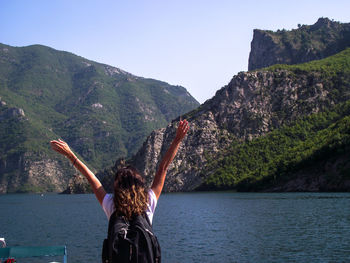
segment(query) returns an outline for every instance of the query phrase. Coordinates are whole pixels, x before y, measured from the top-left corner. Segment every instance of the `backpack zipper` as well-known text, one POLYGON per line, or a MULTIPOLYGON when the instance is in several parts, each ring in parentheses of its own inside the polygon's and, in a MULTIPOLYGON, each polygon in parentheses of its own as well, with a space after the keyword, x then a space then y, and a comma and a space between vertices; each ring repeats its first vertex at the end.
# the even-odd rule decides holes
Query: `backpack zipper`
POLYGON ((130 263, 132 259, 132 253, 133 249, 132 251, 132 246, 130 243, 129 252, 129 259, 130 263))
POLYGON ((146 228, 145 227, 145 231, 152 235, 153 237, 153 233, 149 230, 146 228))
POLYGON ((124 238, 125 240, 128 232, 128 229, 127 228, 123 228, 122 230, 124 235, 124 238))

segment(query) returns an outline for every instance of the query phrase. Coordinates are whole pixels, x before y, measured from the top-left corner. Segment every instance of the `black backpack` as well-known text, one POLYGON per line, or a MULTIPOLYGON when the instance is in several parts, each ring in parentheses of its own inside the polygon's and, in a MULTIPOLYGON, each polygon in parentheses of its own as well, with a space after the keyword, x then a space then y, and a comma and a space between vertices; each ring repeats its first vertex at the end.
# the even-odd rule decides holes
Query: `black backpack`
POLYGON ((110 218, 108 228, 108 237, 103 241, 102 260, 103 263, 122 263, 126 262, 139 263, 161 263, 161 250, 157 239, 153 232, 152 228, 147 215, 147 214, 135 216, 132 220, 128 221, 125 217, 117 216, 115 211, 110 218))

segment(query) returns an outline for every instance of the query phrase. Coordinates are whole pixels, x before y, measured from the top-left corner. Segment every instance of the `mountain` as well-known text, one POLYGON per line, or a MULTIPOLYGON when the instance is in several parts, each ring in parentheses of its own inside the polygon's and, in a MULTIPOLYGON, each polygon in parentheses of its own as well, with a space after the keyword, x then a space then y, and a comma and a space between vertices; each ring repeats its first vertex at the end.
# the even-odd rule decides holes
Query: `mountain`
MULTIPOLYGON (((198 189, 213 190, 218 189, 296 191, 341 191, 350 191, 350 159, 346 153, 350 148, 350 48, 328 58, 297 65, 278 65, 263 69, 249 72, 242 72, 235 76, 228 85, 217 91, 216 95, 196 109, 182 116, 190 121, 190 130, 169 169, 165 185, 165 191, 190 191, 198 189)), ((177 119, 164 128, 153 131, 141 148, 128 162, 132 164, 147 176, 147 182, 151 181, 159 161, 175 135, 177 119)))
POLYGON ((80 155, 91 168, 100 169, 111 165, 118 157, 129 157, 137 151, 146 137, 153 130, 164 126, 174 118, 197 107, 199 103, 181 86, 173 86, 161 81, 135 76, 118 68, 94 62, 67 52, 58 51, 48 47, 37 45, 25 47, 16 47, 0 44, 0 193, 19 191, 60 191, 66 188, 69 178, 74 172, 67 162, 51 150, 48 143, 52 139, 61 138, 67 141, 73 150, 80 155))
POLYGON ((298 25, 299 28, 290 31, 282 30, 274 31, 254 29, 253 39, 251 43, 251 51, 249 57, 249 61, 248 70, 253 70, 262 68, 277 64, 297 64, 325 58, 341 51, 350 46, 350 23, 342 23, 333 21, 326 18, 321 18, 313 25, 298 25))

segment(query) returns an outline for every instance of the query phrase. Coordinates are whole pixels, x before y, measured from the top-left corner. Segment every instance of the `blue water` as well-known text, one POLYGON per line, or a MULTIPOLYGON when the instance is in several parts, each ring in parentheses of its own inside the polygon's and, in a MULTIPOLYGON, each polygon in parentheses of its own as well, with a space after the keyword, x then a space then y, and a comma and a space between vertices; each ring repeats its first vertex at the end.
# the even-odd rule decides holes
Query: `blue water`
MULTIPOLYGON (((180 262, 317 262, 350 262, 350 193, 185 193, 183 194, 163 194, 159 200, 154 219, 154 229, 160 242, 162 250, 163 262, 167 263, 180 262)), ((5 236, 8 246, 24 245, 67 245, 68 253, 68 262, 100 262, 101 245, 107 231, 107 220, 94 195, 61 195, 51 194, 43 195, 0 195, 0 238, 5 236)), ((42 262, 37 259, 34 261, 17 259, 17 262, 42 262)))

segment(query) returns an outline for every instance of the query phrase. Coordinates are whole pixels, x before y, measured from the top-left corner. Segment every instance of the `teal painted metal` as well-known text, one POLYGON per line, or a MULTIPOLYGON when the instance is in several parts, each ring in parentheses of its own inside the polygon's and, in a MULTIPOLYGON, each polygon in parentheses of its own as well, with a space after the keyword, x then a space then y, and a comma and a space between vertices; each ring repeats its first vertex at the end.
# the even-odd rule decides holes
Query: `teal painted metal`
POLYGON ((34 257, 55 256, 63 256, 63 263, 67 263, 67 251, 66 246, 48 246, 42 247, 38 246, 34 247, 29 247, 20 246, 16 247, 12 247, 0 248, 0 258, 1 260, 5 260, 9 258, 23 258, 34 257))

